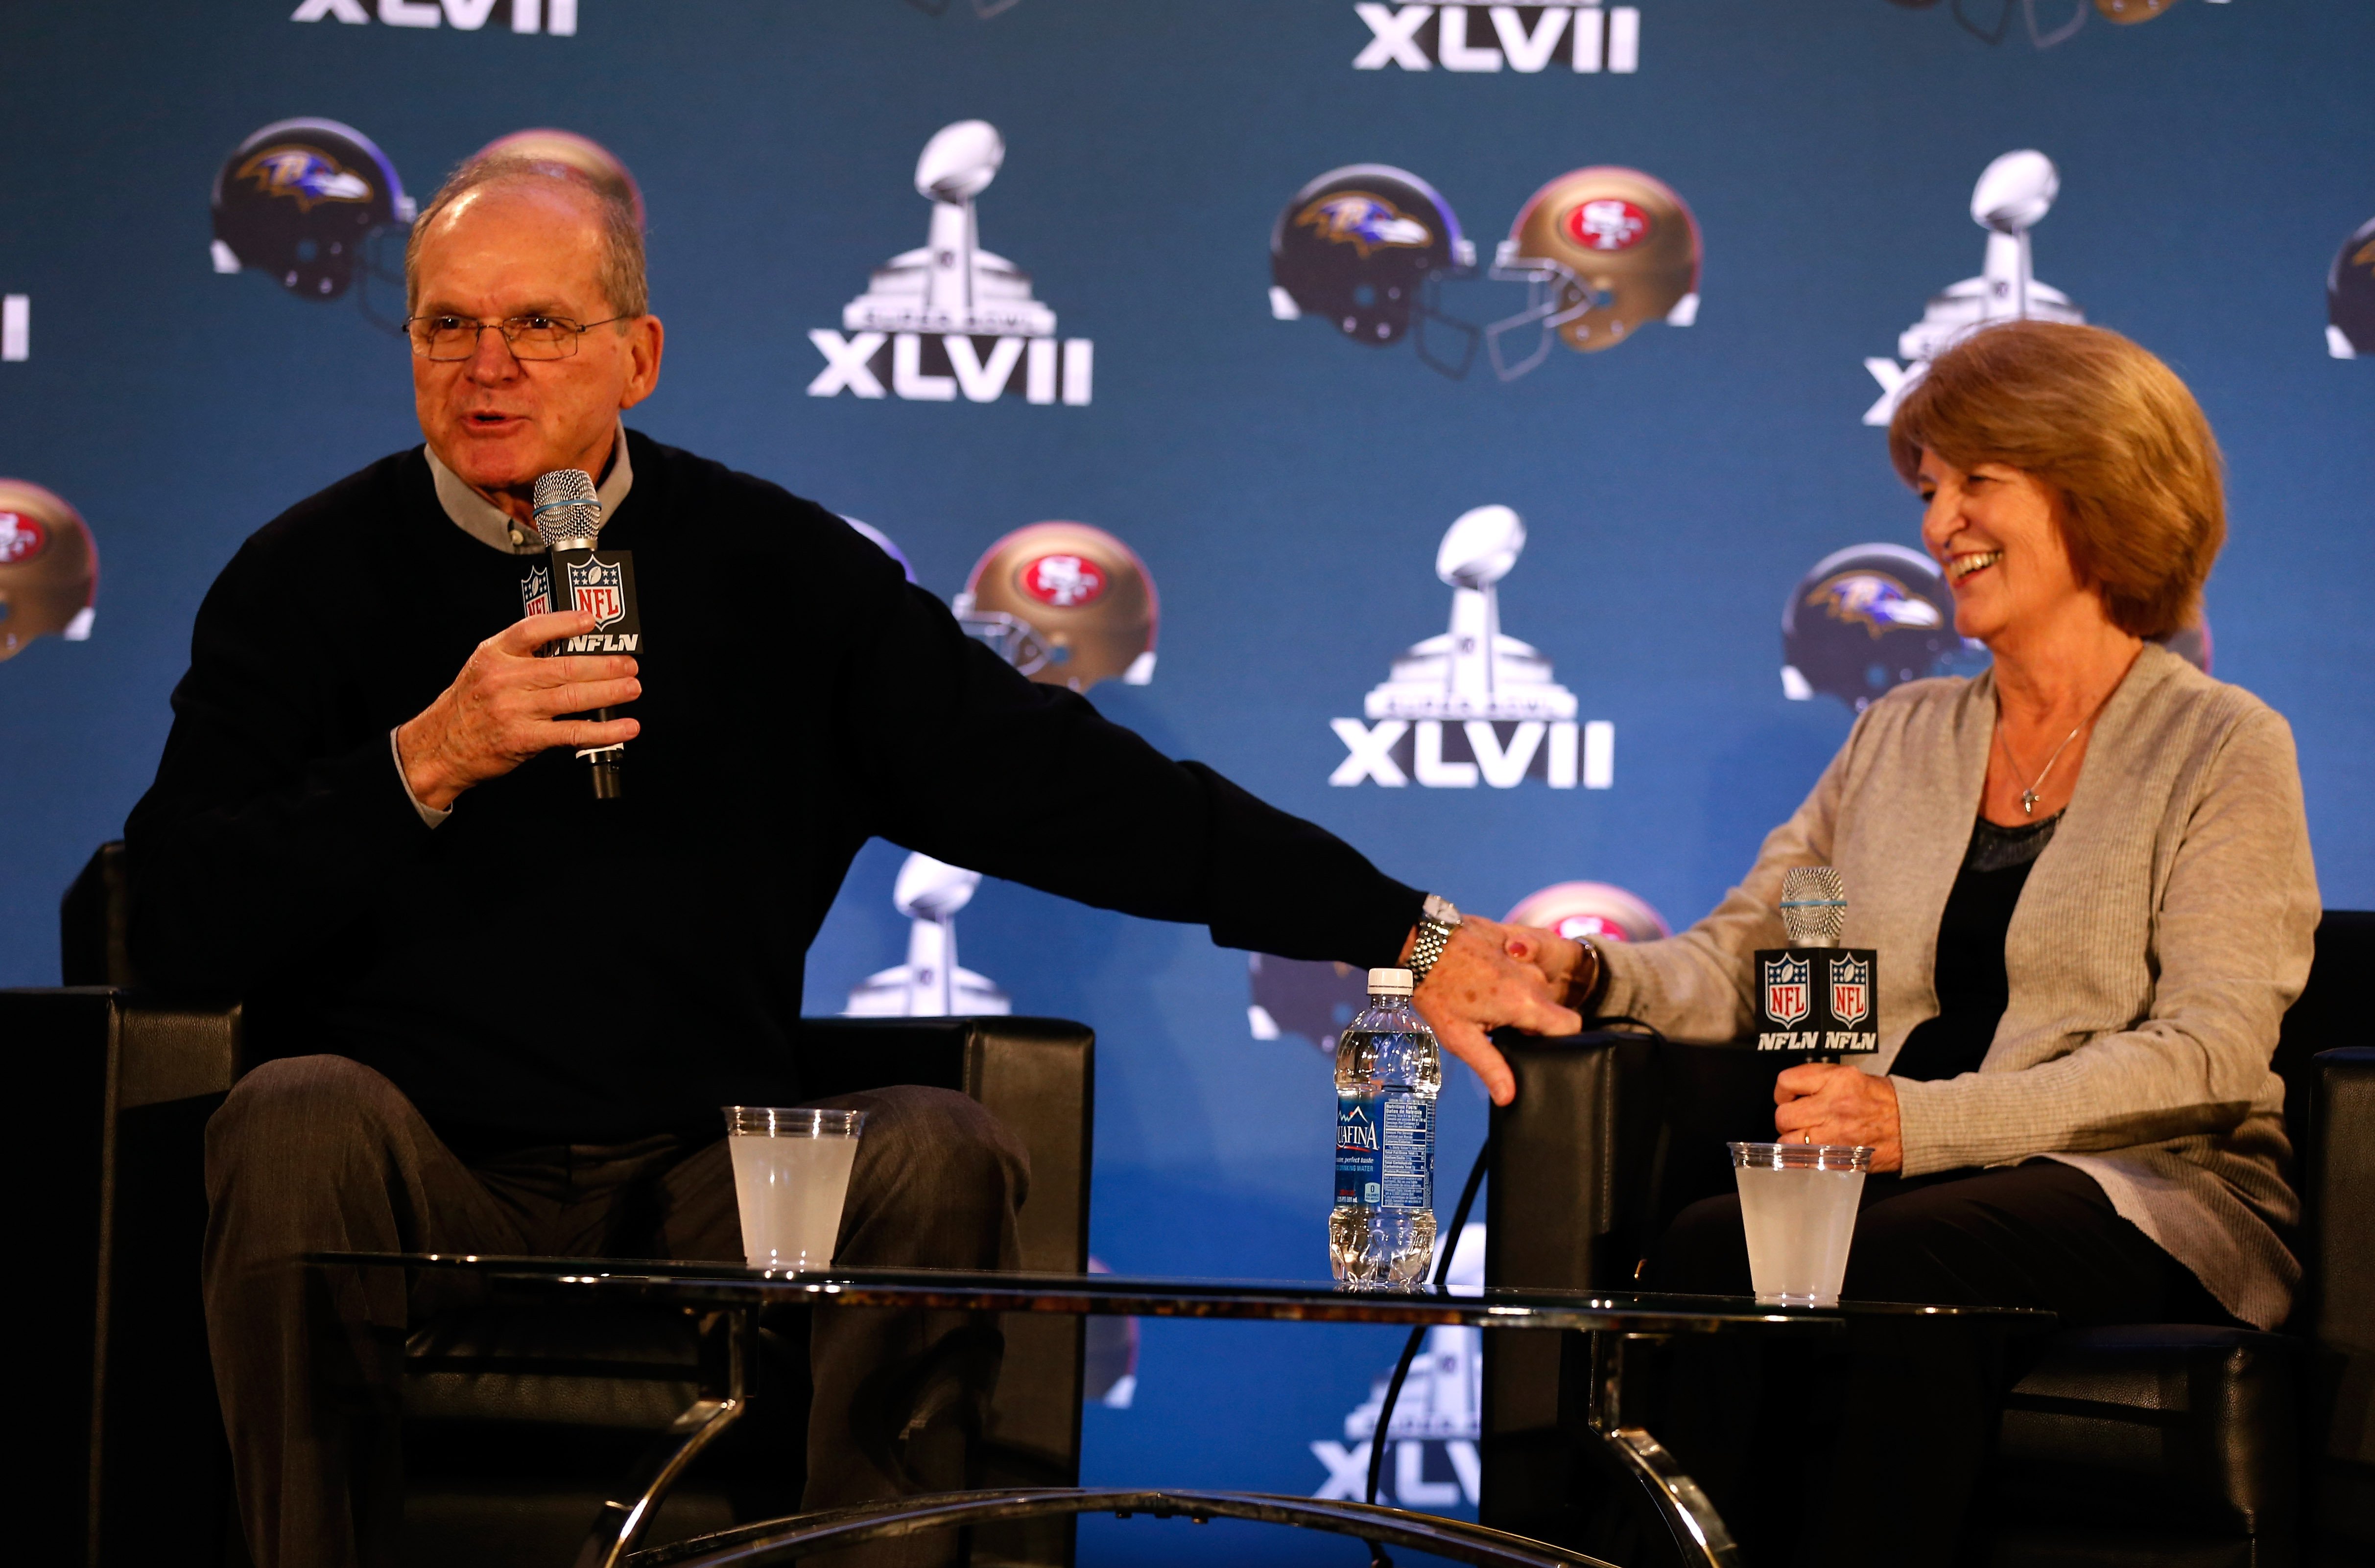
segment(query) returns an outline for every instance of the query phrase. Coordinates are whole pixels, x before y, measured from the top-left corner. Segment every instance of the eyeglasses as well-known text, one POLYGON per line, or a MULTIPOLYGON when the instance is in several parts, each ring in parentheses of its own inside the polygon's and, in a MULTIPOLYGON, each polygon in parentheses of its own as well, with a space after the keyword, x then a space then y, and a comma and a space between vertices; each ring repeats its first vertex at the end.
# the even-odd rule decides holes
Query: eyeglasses
POLYGON ((574 356, 581 336, 594 327, 631 318, 622 315, 585 324, 549 314, 530 314, 487 322, 448 314, 408 317, 404 324, 416 355, 435 361, 464 361, 475 356, 481 333, 490 328, 500 332, 514 358, 521 360, 554 360, 574 356))

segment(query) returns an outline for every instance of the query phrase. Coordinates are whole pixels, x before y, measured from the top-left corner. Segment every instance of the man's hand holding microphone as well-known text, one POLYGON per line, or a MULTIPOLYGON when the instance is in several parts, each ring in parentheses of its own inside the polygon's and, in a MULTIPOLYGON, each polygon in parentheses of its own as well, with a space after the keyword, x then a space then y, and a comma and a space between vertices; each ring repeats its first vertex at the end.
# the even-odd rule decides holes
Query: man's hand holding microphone
POLYGON ((415 800, 432 809, 446 809, 465 790, 509 772, 540 752, 558 746, 584 749, 620 745, 637 737, 641 725, 633 717, 603 721, 567 717, 626 704, 642 694, 635 658, 626 655, 538 655, 546 645, 595 631, 597 622, 593 613, 567 610, 526 617, 480 643, 451 685, 423 712, 396 731, 397 752, 415 800))

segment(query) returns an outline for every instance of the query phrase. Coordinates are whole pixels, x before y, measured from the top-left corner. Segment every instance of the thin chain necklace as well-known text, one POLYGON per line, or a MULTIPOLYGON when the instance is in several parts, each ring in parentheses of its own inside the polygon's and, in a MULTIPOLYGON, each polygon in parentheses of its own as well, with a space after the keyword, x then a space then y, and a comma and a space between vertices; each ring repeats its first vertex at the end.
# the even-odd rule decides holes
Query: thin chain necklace
POLYGON ((2056 748, 2033 781, 2026 778, 2011 752, 2001 718, 1996 733, 1997 743, 2008 763, 2025 786, 2020 798, 2025 817, 2033 817, 2040 789, 2059 758, 2108 702, 2110 693, 2107 693, 2056 748))

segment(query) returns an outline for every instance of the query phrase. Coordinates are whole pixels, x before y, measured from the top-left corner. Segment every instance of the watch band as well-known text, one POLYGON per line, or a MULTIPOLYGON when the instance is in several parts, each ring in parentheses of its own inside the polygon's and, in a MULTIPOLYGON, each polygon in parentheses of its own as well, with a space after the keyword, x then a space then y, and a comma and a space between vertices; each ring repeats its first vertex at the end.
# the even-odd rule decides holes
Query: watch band
POLYGON ((1581 1014, 1601 989, 1606 976, 1599 947, 1588 937, 1573 937, 1591 963, 1591 983, 1578 995, 1571 981, 1564 1004, 1581 1014))
POLYGON ((1452 933, 1461 922, 1459 912, 1447 900, 1431 893, 1426 899, 1422 917, 1418 923, 1408 968, 1412 975, 1413 987, 1422 984, 1447 948, 1452 933))

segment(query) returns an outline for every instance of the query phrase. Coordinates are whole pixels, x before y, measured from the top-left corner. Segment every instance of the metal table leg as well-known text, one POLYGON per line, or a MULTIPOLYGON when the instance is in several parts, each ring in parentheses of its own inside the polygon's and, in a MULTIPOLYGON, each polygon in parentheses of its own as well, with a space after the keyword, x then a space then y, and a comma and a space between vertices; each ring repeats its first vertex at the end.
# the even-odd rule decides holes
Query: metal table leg
POLYGON ((702 1326, 704 1338, 716 1333, 725 1338, 725 1372, 722 1387, 716 1386, 713 1371, 700 1396, 674 1421, 610 1500, 606 1501, 577 1557, 575 1568, 617 1568, 639 1545, 662 1501, 702 1451, 744 1413, 748 1404, 748 1380, 756 1353, 757 1309, 733 1309, 714 1314, 702 1326))
POLYGON ((1627 1340, 1663 1342, 1665 1336, 1595 1331, 1589 1333, 1592 1373, 1588 1417, 1590 1426, 1622 1465, 1651 1495, 1684 1562, 1712 1568, 1741 1568, 1742 1556, 1731 1533, 1706 1493, 1646 1428, 1625 1422, 1623 1383, 1627 1340))

